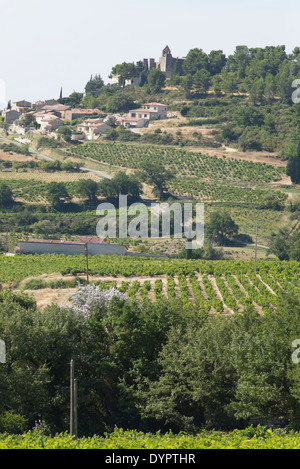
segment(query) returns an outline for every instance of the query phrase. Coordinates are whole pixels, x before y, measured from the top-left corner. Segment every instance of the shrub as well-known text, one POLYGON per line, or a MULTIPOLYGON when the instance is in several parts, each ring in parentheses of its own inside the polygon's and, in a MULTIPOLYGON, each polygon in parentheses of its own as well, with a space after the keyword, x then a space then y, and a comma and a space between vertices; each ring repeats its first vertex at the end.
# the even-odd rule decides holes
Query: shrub
POLYGON ((26 429, 27 425, 27 421, 26 420, 22 415, 16 414, 12 412, 7 411, 2 414, 0 414, 0 433, 18 434, 22 434, 26 429))

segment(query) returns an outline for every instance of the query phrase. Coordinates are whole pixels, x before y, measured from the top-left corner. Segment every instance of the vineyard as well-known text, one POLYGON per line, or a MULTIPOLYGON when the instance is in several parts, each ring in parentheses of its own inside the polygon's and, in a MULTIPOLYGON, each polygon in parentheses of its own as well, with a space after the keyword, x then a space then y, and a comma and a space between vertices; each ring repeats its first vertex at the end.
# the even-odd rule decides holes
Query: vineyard
POLYGON ((0 435, 0 449, 100 449, 104 450, 121 449, 131 450, 136 449, 178 449, 176 450, 185 449, 300 449, 300 434, 297 432, 287 432, 283 430, 273 430, 259 426, 257 427, 250 427, 244 430, 237 430, 227 433, 214 431, 208 432, 208 431, 195 435, 191 435, 184 433, 176 435, 171 433, 163 434, 159 433, 155 434, 144 433, 135 431, 124 431, 118 428, 111 434, 103 437, 97 436, 90 438, 80 438, 76 440, 65 434, 48 437, 42 434, 29 433, 22 435, 0 435))
MULTIPOLYGON (((180 299, 184 305, 193 304, 209 312, 228 314, 242 312, 248 305, 252 305, 260 312, 271 310, 276 307, 278 294, 288 289, 300 289, 300 268, 298 262, 286 262, 259 260, 257 264, 257 271, 255 275, 252 261, 245 262, 233 261, 203 261, 138 258, 95 256, 90 258, 89 267, 89 274, 96 281, 100 288, 104 289, 115 286, 130 297, 155 301, 164 297, 170 299, 180 299)), ((68 257, 56 255, 26 256, 18 255, 14 257, 2 257, 0 267, 0 280, 2 284, 10 284, 18 288, 18 283, 30 277, 36 279, 45 274, 58 273, 63 280, 58 288, 75 288, 74 279, 78 276, 84 276, 86 271, 85 256, 68 257)), ((46 282, 41 282, 39 286, 32 289, 49 287, 46 282)), ((29 281, 28 290, 32 288, 29 281)))
POLYGON ((265 163, 254 162, 225 157, 221 158, 200 153, 166 147, 146 145, 134 145, 117 143, 100 143, 90 142, 67 150, 67 155, 93 159, 110 165, 114 165, 125 168, 136 169, 145 161, 162 161, 178 177, 169 184, 169 190, 180 195, 200 196, 205 200, 234 201, 248 202, 261 196, 261 191, 252 190, 250 185, 265 184, 281 180, 286 172, 284 167, 274 167, 265 163))
MULTIPOLYGON (((47 193, 49 189, 49 184, 52 180, 42 181, 41 178, 37 179, 33 178, 14 178, 8 179, 0 179, 0 184, 4 183, 10 187, 13 193, 14 198, 22 199, 27 202, 41 202, 45 203, 47 193)), ((78 179, 78 175, 74 176, 72 175, 69 182, 65 182, 66 189, 71 196, 76 193, 76 183, 78 179)))

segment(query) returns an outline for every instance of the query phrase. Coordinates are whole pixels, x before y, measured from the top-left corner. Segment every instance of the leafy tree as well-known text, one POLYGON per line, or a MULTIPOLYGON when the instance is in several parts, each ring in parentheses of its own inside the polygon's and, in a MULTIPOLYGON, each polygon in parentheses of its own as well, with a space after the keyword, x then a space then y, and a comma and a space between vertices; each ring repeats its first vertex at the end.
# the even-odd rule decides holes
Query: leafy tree
POLYGON ((147 79, 148 86, 151 92, 160 92, 165 85, 166 80, 166 76, 165 75, 161 70, 154 68, 152 69, 151 69, 148 76, 148 81, 147 79))
POLYGON ((43 171, 48 172, 54 172, 59 171, 62 169, 62 165, 60 161, 56 160, 54 161, 45 161, 41 162, 40 166, 43 171))
POLYGON ((181 60, 175 59, 174 59, 173 76, 178 77, 182 76, 183 74, 183 64, 181 60))
POLYGON ((124 86, 125 82, 125 80, 134 78, 139 76, 139 75, 143 70, 143 65, 140 61, 136 64, 123 62, 122 64, 118 64, 114 66, 110 75, 110 79, 111 78, 116 75, 119 75, 119 85, 124 86))
POLYGON ((35 122, 35 118, 32 114, 28 113, 26 113, 22 116, 21 120, 24 124, 24 125, 28 127, 33 126, 34 122, 35 122))
POLYGON ((48 200, 54 207, 62 205, 64 202, 69 200, 70 198, 65 183, 61 182, 51 182, 48 189, 47 194, 47 198, 48 200))
POLYGON ((252 105, 256 105, 258 102, 262 102, 264 97, 264 82, 263 78, 255 78, 251 83, 250 87, 249 85, 250 99, 252 105))
POLYGON ((123 172, 119 172, 113 177, 112 182, 116 188, 116 190, 119 194, 126 195, 130 195, 134 197, 139 197, 142 191, 142 185, 134 175, 127 175, 127 174, 123 172))
POLYGON ((11 189, 7 184, 3 183, 1 183, 0 188, 0 206, 1 208, 5 208, 9 206, 13 203, 13 193, 11 189))
POLYGON ((288 246, 288 240, 289 234, 287 229, 282 229, 275 235, 274 235, 270 245, 269 253, 272 254, 276 255, 280 260, 287 260, 289 259, 288 246))
POLYGON ((85 91, 86 93, 90 93, 96 95, 101 91, 104 85, 104 82, 99 73, 94 76, 91 76, 90 80, 88 82, 85 87, 85 91))
POLYGON ((264 121, 264 117, 262 113, 253 106, 244 106, 237 110, 234 114, 234 119, 237 125, 244 127, 256 126, 260 126, 262 125, 264 121))
POLYGON ((62 98, 64 97, 59 98, 58 102, 64 105, 69 105, 75 108, 75 107, 79 107, 81 105, 83 98, 83 93, 75 92, 75 91, 69 95, 69 97, 62 98))
POLYGON ((154 192, 160 201, 161 200, 165 191, 167 191, 167 183, 175 177, 171 171, 166 168, 163 164, 159 162, 150 161, 146 161, 141 164, 140 169, 140 173, 139 173, 141 180, 149 184, 154 186, 154 192))
POLYGON ((299 337, 299 297, 292 289, 278 296, 277 308, 269 315, 260 316, 256 313, 248 316, 238 318, 239 329, 232 344, 232 348, 238 379, 236 394, 236 400, 232 402, 231 407, 235 412, 235 417, 244 419, 245 424, 249 418, 258 419, 263 415, 267 418, 288 418, 300 404, 295 402, 291 392, 294 368, 291 358, 291 345, 294 339, 299 337))
POLYGON ((246 71, 250 63, 250 52, 247 46, 239 45, 241 46, 237 46, 235 51, 233 55, 229 56, 227 61, 230 71, 236 72, 237 74, 238 79, 241 79, 245 77, 246 71))
POLYGON ((294 141, 294 142, 289 145, 285 154, 288 160, 287 163, 286 170, 286 174, 290 177, 293 184, 299 184, 300 182, 300 137, 298 136, 297 136, 294 141))
POLYGON ((63 138, 66 142, 70 142, 71 141, 72 129, 71 130, 70 126, 64 126, 64 125, 60 127, 59 128, 57 132, 59 136, 63 138))
POLYGON ((292 82, 296 79, 299 72, 299 65, 293 62, 289 62, 288 60, 284 60, 281 65, 276 76, 276 93, 281 97, 284 102, 291 102, 293 90, 292 86, 292 82))
POLYGON ((136 107, 136 105, 133 98, 130 94, 120 90, 113 94, 113 96, 108 100, 107 107, 107 111, 113 113, 122 112, 126 112, 136 107))
POLYGON ((207 55, 202 49, 194 48, 195 49, 191 49, 187 55, 183 65, 183 70, 186 76, 188 74, 194 75, 198 70, 206 69, 207 71, 209 68, 209 59, 207 55))
POLYGON ((7 364, 0 368, 0 414, 7 410, 23 416, 28 422, 27 430, 31 429, 34 425, 38 413, 55 433, 58 429, 63 430, 68 419, 68 402, 69 372, 67 364, 73 357, 76 361, 78 351, 80 347, 80 338, 82 334, 82 319, 72 311, 54 306, 47 308, 43 315, 43 321, 41 321, 40 311, 36 308, 36 304, 26 293, 18 294, 3 290, 0 297, 1 308, 0 329, 1 338, 5 341, 7 350, 7 364))
POLYGON ((299 262, 300 260, 300 234, 299 230, 292 235, 289 244, 289 249, 288 247, 289 256, 290 260, 295 260, 299 262))
POLYGON ((191 91, 193 87, 193 75, 189 73, 184 77, 182 81, 184 90, 185 90, 186 97, 188 100, 191 96, 191 91))
POLYGON ((220 75, 214 75, 211 80, 212 84, 212 86, 216 95, 220 95, 222 90, 222 81, 220 75))
POLYGON ((119 172, 110 180, 104 180, 100 182, 99 188, 99 192, 105 197, 116 197, 119 195, 129 195, 133 197, 139 197, 142 191, 142 186, 138 179, 133 175, 128 175, 123 172, 119 172))
POLYGON ((226 63, 226 57, 222 50, 212 50, 208 55, 208 63, 209 61, 208 69, 211 75, 215 75, 220 74, 222 70, 225 67, 226 63))
POLYGON ((210 74, 207 70, 203 69, 204 70, 199 70, 194 74, 193 79, 193 83, 195 87, 196 88, 206 93, 209 88, 210 84, 210 74))
POLYGON ((77 191, 79 195, 79 196, 87 198, 91 201, 96 199, 96 198, 98 191, 98 183, 95 181, 91 179, 83 179, 85 180, 80 180, 77 184, 77 191))
POLYGON ((273 236, 270 246, 269 252, 277 256, 279 260, 293 260, 300 261, 300 233, 298 228, 291 234, 291 230, 287 228, 280 229, 278 233, 273 236))
POLYGON ((112 180, 107 179, 103 179, 99 184, 99 194, 100 194, 106 198, 112 198, 117 197, 117 190, 116 186, 112 183, 112 180))
POLYGON ((264 81, 265 83, 264 95, 267 101, 268 100, 269 101, 274 98, 276 90, 276 84, 274 76, 270 74, 267 74, 264 81))
POLYGON ((226 245, 232 237, 238 235, 238 226, 233 220, 227 212, 220 212, 216 211, 212 213, 208 222, 205 226, 205 232, 207 237, 213 242, 215 242, 220 245, 226 245))
POLYGON ((265 196, 259 206, 262 209, 267 209, 271 210, 280 211, 284 209, 284 205, 283 198, 279 195, 275 193, 270 193, 265 196))
MULTIPOLYGON (((156 419, 160 428, 190 432, 204 425, 208 428, 214 428, 218 425, 225 426, 229 424, 230 418, 226 409, 234 396, 235 382, 235 375, 232 363, 230 347, 232 331, 228 320, 207 317, 197 328, 190 326, 185 329, 173 328, 168 335, 168 342, 163 348, 158 361, 162 371, 157 380, 149 382, 143 393, 138 394, 144 397, 142 404, 142 415, 147 418, 156 419)), ((205 316, 200 313, 202 322, 205 316)))
POLYGON ((234 74, 231 73, 224 69, 222 73, 222 83, 221 85, 223 90, 226 92, 230 93, 231 95, 238 90, 238 83, 236 78, 234 74))

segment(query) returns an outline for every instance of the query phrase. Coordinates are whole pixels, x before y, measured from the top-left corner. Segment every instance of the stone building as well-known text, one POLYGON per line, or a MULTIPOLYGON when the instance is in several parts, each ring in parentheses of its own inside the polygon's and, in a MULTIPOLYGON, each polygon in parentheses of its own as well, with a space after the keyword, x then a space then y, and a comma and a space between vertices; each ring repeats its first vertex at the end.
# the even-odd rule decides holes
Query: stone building
POLYGON ((59 104, 57 100, 53 99, 49 99, 47 100, 40 101, 42 100, 40 100, 34 103, 31 107, 37 111, 39 111, 45 107, 46 106, 51 105, 55 105, 59 104))
POLYGON ((90 140, 96 140, 102 135, 108 132, 111 128, 110 126, 105 123, 104 123, 102 119, 87 119, 82 123, 77 126, 77 130, 82 133, 85 139, 90 140))
POLYGON ((12 103, 11 109, 15 111, 22 112, 26 109, 30 109, 31 107, 31 102, 24 100, 20 100, 22 101, 16 101, 12 103))
MULTIPOLYGON (((152 69, 155 68, 159 69, 165 74, 167 79, 171 78, 174 74, 178 73, 178 71, 181 67, 184 62, 185 58, 173 57, 169 46, 166 46, 163 50, 161 56, 157 63, 154 58, 145 58, 141 61, 143 64, 144 69, 142 73, 137 77, 133 77, 125 81, 125 86, 134 85, 139 86, 141 82, 143 76, 147 76, 152 69)), ((116 75, 111 78, 111 85, 115 84, 119 84, 120 75, 116 75)))
POLYGON ((48 133, 52 132, 56 130, 63 125, 63 122, 61 118, 52 113, 44 113, 46 114, 38 115, 36 117, 36 121, 40 126, 40 131, 43 133, 48 133))
POLYGON ((143 104, 142 108, 156 113, 156 118, 161 119, 166 119, 167 117, 167 113, 168 109, 167 105, 159 103, 153 102, 151 103, 149 103, 143 104))
POLYGON ((105 114, 98 109, 87 109, 77 108, 73 108, 71 109, 66 111, 65 114, 65 120, 70 121, 77 119, 85 118, 88 117, 92 117, 105 116, 105 114))
POLYGON ((75 255, 85 255, 85 247, 86 245, 88 254, 92 256, 97 255, 126 255, 127 251, 126 247, 121 245, 105 244, 99 239, 98 244, 93 240, 83 240, 81 239, 76 242, 56 240, 30 239, 29 241, 24 241, 20 242, 20 254, 52 254, 75 255))
POLYGON ((8 124, 13 124, 14 121, 20 118, 21 114, 22 113, 16 110, 10 109, 6 109, 8 110, 5 110, 3 114, 4 114, 4 121, 8 124))
POLYGON ((176 67, 180 68, 184 62, 185 58, 173 57, 170 49, 167 45, 163 50, 157 66, 160 70, 166 74, 167 79, 172 77, 175 72, 176 74, 176 67))

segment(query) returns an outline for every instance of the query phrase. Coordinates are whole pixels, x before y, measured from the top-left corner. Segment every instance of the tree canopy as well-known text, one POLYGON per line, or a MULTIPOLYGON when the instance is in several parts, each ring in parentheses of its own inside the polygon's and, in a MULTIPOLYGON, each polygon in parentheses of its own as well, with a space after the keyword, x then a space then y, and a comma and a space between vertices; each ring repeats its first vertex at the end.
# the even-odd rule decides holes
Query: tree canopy
POLYGON ((153 161, 146 161, 141 164, 139 174, 140 178, 147 183, 154 186, 154 192, 160 201, 163 196, 164 192, 166 192, 168 187, 167 183, 175 177, 174 174, 161 163, 153 161))
POLYGON ((211 241, 216 243, 220 245, 226 245, 234 235, 235 237, 238 233, 238 227, 227 211, 215 211, 211 213, 209 220, 205 225, 205 231, 206 235, 211 241))
POLYGON ((85 87, 86 94, 87 93, 96 94, 100 92, 104 85, 104 82, 99 73, 94 76, 91 76, 90 80, 88 82, 85 87))

